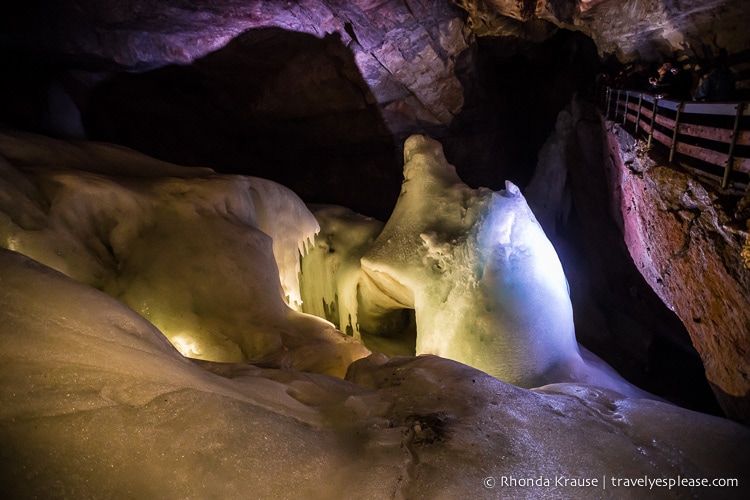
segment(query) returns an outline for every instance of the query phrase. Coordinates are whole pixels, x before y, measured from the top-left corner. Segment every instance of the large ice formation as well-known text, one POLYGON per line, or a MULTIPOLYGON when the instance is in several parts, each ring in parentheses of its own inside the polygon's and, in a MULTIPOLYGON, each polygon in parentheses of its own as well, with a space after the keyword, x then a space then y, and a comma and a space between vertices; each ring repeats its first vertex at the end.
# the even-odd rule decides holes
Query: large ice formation
POLYGON ((412 309, 416 317, 416 354, 434 354, 469 364, 503 380, 529 388, 557 382, 580 381, 634 395, 644 395, 590 353, 578 348, 567 282, 556 252, 516 186, 508 182, 505 190, 473 189, 462 182, 446 159, 438 142, 424 136, 411 136, 404 146, 404 181, 397 205, 382 231, 371 222, 328 209, 316 212, 322 228, 316 247, 304 260, 313 259, 315 266, 305 263, 302 269, 326 269, 327 276, 308 274, 319 289, 328 279, 327 290, 317 297, 302 275, 305 304, 323 304, 338 311, 327 318, 359 334, 394 338, 410 333, 409 315, 399 314, 412 309))
POLYGON ((420 136, 412 136, 404 145, 404 182, 399 200, 383 231, 361 261, 366 278, 379 286, 368 288, 390 291, 397 282, 399 293, 394 298, 400 306, 415 309, 417 328, 417 354, 430 353, 460 361, 515 384, 534 386, 548 382, 543 377, 551 369, 578 355, 566 279, 556 254, 515 185, 508 183, 506 189, 498 193, 485 189, 472 189, 460 180, 453 167, 446 161, 439 142, 420 136))
POLYGON ((5 134, 0 141, 0 151, 7 160, 0 159, 0 245, 31 257, 79 281, 99 289, 129 305, 158 327, 183 354, 195 358, 226 362, 245 361, 268 362, 343 375, 350 362, 368 353, 360 344, 343 336, 322 319, 294 311, 287 305, 299 306, 300 294, 297 279, 300 253, 318 230, 317 222, 295 194, 274 182, 251 177, 219 175, 209 170, 192 170, 145 159, 129 151, 102 144, 69 146, 39 137, 5 134), (30 167, 24 176, 13 165, 30 167), (318 352, 309 352, 316 340, 318 352), (33 141, 33 147, 24 147, 26 140, 33 141))
MULTIPOLYGON (((559 383, 531 391, 513 386, 467 365, 436 356, 363 356, 368 351, 321 320, 294 310, 284 303, 279 268, 286 266, 272 251, 297 252, 316 225, 299 201, 284 189, 252 178, 217 175, 208 170, 186 170, 107 145, 59 142, 26 135, 1 133, 0 142, 0 247, 0 321, 0 491, 6 498, 485 498, 489 497, 537 498, 748 497, 750 431, 740 424, 587 384, 559 383), (174 346, 194 356, 196 350, 215 354, 223 363, 185 358, 174 346), (665 480, 661 486, 613 485, 612 480, 638 481, 645 478, 665 480), (695 485, 702 479, 740 482, 723 488, 695 485), (279 248, 267 234, 285 237, 279 248), (667 487, 679 477, 691 482, 667 487), (572 479, 590 486, 570 486, 572 479), (184 328, 185 342, 175 339, 184 328)), ((432 215, 426 208, 405 223, 417 230, 416 236, 387 229, 404 253, 389 266, 367 253, 368 277, 413 259, 420 268, 390 281, 370 281, 370 286, 394 286, 395 293, 370 294, 365 324, 374 331, 391 301, 407 307, 447 293, 465 320, 502 318, 533 333, 533 323, 490 301, 506 296, 512 302, 558 300, 557 309, 565 313, 563 277, 547 268, 530 273, 522 266, 502 279, 519 241, 535 242, 543 238, 528 226, 529 215, 511 186, 505 194, 462 188, 448 168, 436 181, 410 170, 407 191, 432 182, 434 194, 414 203, 438 203, 432 215), (442 280, 454 271, 464 294, 475 288, 486 295, 455 295, 442 280), (522 288, 542 276, 551 280, 537 298, 522 288), (499 287, 520 282, 517 297, 499 287), (481 267, 465 255, 488 257, 481 267), (413 281, 421 274, 427 280, 423 288, 413 281), (496 207, 511 207, 505 215, 493 212, 496 207), (442 224, 440 214, 455 216, 442 224)), ((340 259, 334 269, 345 293, 361 275, 354 256, 365 254, 381 225, 339 209, 319 208, 324 236, 315 249, 340 259)), ((409 141, 410 159, 432 168, 438 146, 425 138, 409 141)), ((570 338, 540 338, 559 352, 528 362, 546 374, 542 363, 577 353, 570 338)), ((469 333, 443 304, 425 305, 461 335, 469 333)), ((353 311, 351 294, 346 298, 329 284, 318 288, 328 307, 337 300, 353 311)), ((510 336, 516 367, 537 347, 520 345, 510 336)), ((548 251, 543 244, 514 257, 520 265, 548 251)), ((504 332, 486 329, 490 348, 504 332)), ((571 326, 560 322, 554 331, 569 336, 571 326)))

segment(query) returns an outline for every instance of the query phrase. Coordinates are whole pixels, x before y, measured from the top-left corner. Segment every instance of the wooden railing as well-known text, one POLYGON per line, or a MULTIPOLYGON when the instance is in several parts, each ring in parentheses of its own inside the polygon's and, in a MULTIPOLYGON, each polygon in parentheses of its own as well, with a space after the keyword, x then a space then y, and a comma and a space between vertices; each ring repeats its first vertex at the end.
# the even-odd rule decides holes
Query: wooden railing
POLYGON ((700 170, 709 171, 717 167, 724 170, 721 176, 721 187, 726 189, 732 176, 739 172, 746 177, 750 172, 750 109, 745 102, 711 103, 673 100, 644 92, 608 88, 601 104, 607 119, 632 127, 636 135, 647 136, 649 149, 655 140, 669 149, 669 162, 675 161, 676 155, 700 160, 693 165, 700 170))

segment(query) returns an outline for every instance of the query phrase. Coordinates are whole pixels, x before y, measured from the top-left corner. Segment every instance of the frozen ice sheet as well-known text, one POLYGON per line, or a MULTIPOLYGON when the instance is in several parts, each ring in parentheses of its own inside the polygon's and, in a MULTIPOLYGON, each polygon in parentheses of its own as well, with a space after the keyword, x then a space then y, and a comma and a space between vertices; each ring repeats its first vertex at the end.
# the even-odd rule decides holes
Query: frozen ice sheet
POLYGON ((8 497, 247 498, 596 498, 747 497, 750 431, 738 424, 653 401, 625 397, 615 392, 574 384, 557 384, 534 391, 518 388, 460 363, 433 356, 391 358, 373 355, 353 363, 345 380, 327 375, 185 359, 148 322, 121 302, 14 252, 0 249, 0 398, 0 488, 8 497), (687 487, 672 489, 576 487, 556 485, 557 478, 674 478, 741 478, 740 487, 723 489, 687 487), (549 480, 548 486, 502 487, 503 478, 549 480), (487 477, 498 482, 488 490, 487 477))

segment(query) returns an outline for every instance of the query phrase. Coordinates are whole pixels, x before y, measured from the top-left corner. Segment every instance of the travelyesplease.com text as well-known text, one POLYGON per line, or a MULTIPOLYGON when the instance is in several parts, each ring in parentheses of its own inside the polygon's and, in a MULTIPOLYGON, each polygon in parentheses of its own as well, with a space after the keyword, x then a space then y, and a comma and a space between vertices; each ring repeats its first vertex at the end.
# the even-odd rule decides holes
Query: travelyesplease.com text
POLYGON ((509 487, 561 487, 610 489, 623 488, 645 488, 649 489, 660 488, 670 489, 675 488, 714 487, 739 487, 739 480, 735 478, 690 478, 679 476, 671 478, 657 477, 656 478, 645 475, 638 477, 616 477, 612 476, 590 477, 568 477, 564 476, 544 477, 487 476, 482 482, 487 489, 509 487))

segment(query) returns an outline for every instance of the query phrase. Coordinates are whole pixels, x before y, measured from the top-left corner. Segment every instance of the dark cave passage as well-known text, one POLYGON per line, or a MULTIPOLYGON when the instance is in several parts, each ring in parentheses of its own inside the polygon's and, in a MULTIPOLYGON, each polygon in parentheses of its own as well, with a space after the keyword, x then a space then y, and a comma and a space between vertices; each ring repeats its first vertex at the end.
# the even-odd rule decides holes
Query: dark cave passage
POLYGON ((195 61, 189 66, 170 66, 138 74, 122 73, 93 89, 84 121, 91 138, 125 145, 167 161, 188 166, 208 166, 220 172, 258 176, 274 180, 292 189, 309 203, 334 203, 352 207, 361 212, 387 217, 387 208, 395 202, 401 179, 394 143, 383 123, 373 97, 358 70, 351 53, 334 34, 321 39, 310 35, 273 28, 246 31, 221 49, 195 61))

